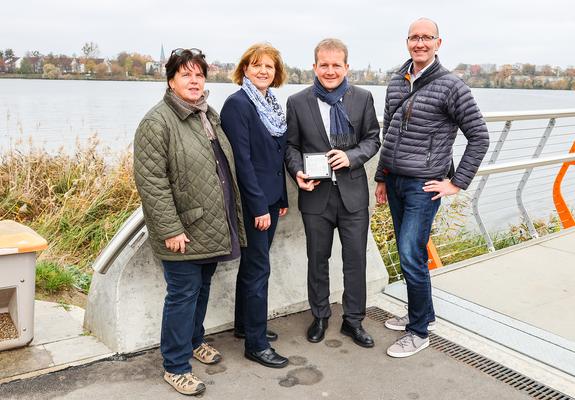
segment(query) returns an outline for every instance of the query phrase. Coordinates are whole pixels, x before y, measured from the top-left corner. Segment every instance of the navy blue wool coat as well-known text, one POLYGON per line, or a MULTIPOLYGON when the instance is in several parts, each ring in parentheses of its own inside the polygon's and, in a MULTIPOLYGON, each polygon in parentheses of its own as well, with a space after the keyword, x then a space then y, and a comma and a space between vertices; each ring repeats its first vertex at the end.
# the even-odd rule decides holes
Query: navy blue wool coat
POLYGON ((234 154, 237 176, 244 208, 250 214, 255 217, 267 214, 269 206, 277 203, 282 209, 288 206, 284 167, 284 161, 287 133, 280 137, 273 137, 261 121, 255 106, 244 91, 240 89, 229 97, 225 102, 220 113, 222 127, 232 146, 234 154))

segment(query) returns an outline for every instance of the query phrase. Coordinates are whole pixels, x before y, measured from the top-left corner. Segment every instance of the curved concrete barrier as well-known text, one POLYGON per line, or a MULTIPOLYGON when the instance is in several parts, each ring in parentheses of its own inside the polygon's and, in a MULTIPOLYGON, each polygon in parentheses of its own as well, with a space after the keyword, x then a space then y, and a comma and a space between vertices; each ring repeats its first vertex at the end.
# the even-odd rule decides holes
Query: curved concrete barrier
MULTIPOLYGON (((131 352, 159 345, 162 309, 165 292, 165 283, 160 262, 154 257, 147 239, 147 230, 140 223, 136 212, 112 240, 95 264, 98 273, 94 274, 88 298, 88 302, 83 325, 112 350, 118 352, 131 352)), ((280 219, 271 251, 272 269, 269 284, 269 318, 308 309, 306 280, 307 274, 307 261, 304 228, 297 205, 297 187, 289 178, 288 189, 290 209, 287 215, 280 219)), ((208 334, 232 328, 234 315, 235 283, 238 261, 219 264, 212 280, 211 292, 205 324, 208 334)), ((367 276, 369 293, 381 292, 388 282, 388 275, 376 245, 370 232, 368 241, 367 258, 368 263, 367 276)), ((343 279, 341 259, 341 246, 336 233, 330 263, 331 302, 342 301, 343 279)), ((373 178, 377 161, 377 156, 366 165, 371 194, 374 190, 373 178)))

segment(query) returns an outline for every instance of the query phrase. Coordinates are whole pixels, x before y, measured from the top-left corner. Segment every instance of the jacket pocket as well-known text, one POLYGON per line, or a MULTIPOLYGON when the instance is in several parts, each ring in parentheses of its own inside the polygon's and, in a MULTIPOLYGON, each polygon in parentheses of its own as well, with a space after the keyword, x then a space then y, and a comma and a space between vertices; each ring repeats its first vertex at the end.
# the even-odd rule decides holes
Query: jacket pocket
POLYGON ((196 221, 203 216, 203 208, 201 207, 197 207, 179 214, 179 216, 184 226, 190 226, 196 221))
POLYGON ((362 166, 361 168, 353 169, 355 170, 350 170, 350 175, 351 179, 355 179, 362 176, 366 175, 366 172, 364 167, 362 166))

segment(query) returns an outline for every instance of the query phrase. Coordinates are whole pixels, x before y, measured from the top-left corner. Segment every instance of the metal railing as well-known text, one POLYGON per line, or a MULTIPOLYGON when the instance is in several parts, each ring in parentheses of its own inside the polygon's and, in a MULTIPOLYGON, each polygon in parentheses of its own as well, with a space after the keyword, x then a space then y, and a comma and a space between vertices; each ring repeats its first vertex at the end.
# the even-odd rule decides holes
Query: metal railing
MULTIPOLYGON (((510 243, 541 236, 536 226, 541 225, 541 217, 556 220, 563 228, 575 226, 572 211, 575 207, 575 174, 568 174, 569 166, 575 165, 575 109, 543 110, 512 112, 496 112, 483 114, 490 132, 490 147, 476 176, 468 190, 457 195, 445 198, 432 232, 428 247, 430 269, 441 267, 443 263, 442 259, 460 261, 467 254, 475 255, 481 252, 492 252, 510 243)), ((387 264, 391 279, 401 277, 397 252, 392 242, 387 248, 387 264)), ((460 131, 454 146, 454 159, 457 166, 467 143, 460 131)))
MULTIPOLYGON (((575 165, 575 109, 564 110, 504 112, 484 113, 490 132, 490 148, 472 184, 466 191, 447 199, 442 207, 447 216, 438 216, 428 248, 430 255, 430 269, 442 266, 442 258, 454 256, 454 252, 446 253, 447 244, 434 245, 434 239, 447 230, 454 232, 449 244, 464 243, 478 229, 485 242, 474 245, 493 252, 497 247, 491 233, 501 231, 500 227, 489 229, 486 216, 497 214, 502 207, 509 208, 512 200, 521 220, 532 238, 539 236, 532 216, 526 204, 525 193, 529 183, 535 183, 542 188, 535 193, 552 199, 546 210, 541 208, 544 202, 537 200, 531 192, 530 197, 538 201, 538 214, 542 215, 544 211, 553 211, 564 227, 575 226, 571 211, 575 205, 575 173, 565 180, 569 166, 575 165), (450 216, 449 211, 456 204, 460 210, 466 211, 468 207, 460 205, 471 202, 471 214, 450 216), (546 170, 550 173, 533 176, 536 171, 546 170), (474 220, 474 227, 469 227, 470 220, 474 220), (500 195, 509 195, 508 199, 502 199, 500 195), (568 121, 560 126, 557 121, 568 121), (567 190, 568 196, 564 196, 563 190, 567 190), (524 127, 521 123, 530 123, 524 127), (496 207, 489 209, 489 205, 496 207)), ((125 246, 136 246, 146 235, 142 212, 139 208, 124 224, 92 266, 96 272, 105 273, 125 246)), ((454 147, 454 159, 456 164, 463 153, 466 143, 464 136, 459 134, 454 147)), ((396 269, 399 276, 398 263, 387 261, 387 266, 396 269)), ((388 250, 389 259, 397 259, 396 250, 388 250)), ((468 246, 460 253, 472 253, 475 249, 468 246)), ((500 236, 498 240, 504 240, 506 236, 500 236)))

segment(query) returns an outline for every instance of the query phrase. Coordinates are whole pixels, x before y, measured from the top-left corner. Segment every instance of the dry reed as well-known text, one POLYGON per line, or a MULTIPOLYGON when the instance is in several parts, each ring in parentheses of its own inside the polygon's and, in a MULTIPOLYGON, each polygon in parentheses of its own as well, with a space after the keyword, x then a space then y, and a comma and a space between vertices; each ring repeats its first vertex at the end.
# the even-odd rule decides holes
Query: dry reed
POLYGON ((31 227, 48 240, 49 248, 41 254, 41 259, 53 261, 60 265, 76 265, 85 271, 124 221, 139 204, 139 199, 132 177, 132 159, 130 151, 117 157, 115 161, 109 162, 109 154, 100 150, 97 137, 92 137, 86 145, 77 145, 75 151, 70 154, 62 149, 55 154, 51 154, 30 144, 25 151, 14 149, 0 156, 0 219, 11 219, 31 227))

